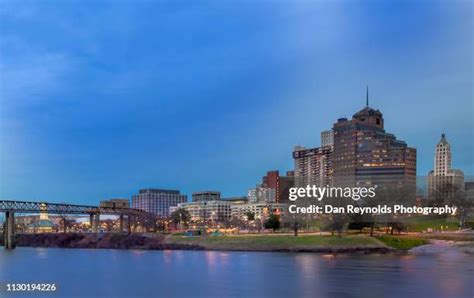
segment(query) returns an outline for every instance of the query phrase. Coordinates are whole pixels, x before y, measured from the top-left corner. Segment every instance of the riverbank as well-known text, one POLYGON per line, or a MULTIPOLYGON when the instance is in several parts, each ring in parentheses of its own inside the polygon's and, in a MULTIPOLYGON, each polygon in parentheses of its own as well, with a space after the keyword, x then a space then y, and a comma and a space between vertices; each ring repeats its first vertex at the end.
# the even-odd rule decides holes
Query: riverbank
MULTIPOLYGON (((58 233, 46 233, 42 234, 16 234, 16 246, 23 247, 83 248, 108 249, 172 250, 199 250, 232 251, 288 252, 340 253, 360 253, 364 254, 373 253, 405 252, 415 247, 424 246, 439 240, 443 240, 456 246, 460 246, 464 252, 472 253, 474 249, 473 234, 462 234, 440 235, 438 240, 435 235, 403 235, 399 236, 381 235, 374 238, 364 234, 346 235, 341 237, 326 235, 304 234, 297 237, 287 234, 266 234, 195 237, 189 237, 178 235, 146 234, 118 234, 106 233, 100 234, 58 233)), ((0 236, 0 245, 3 245, 2 240, 0 236)))
POLYGON ((301 235, 297 237, 286 235, 240 235, 237 236, 199 237, 192 237, 170 236, 166 238, 166 242, 175 245, 189 245, 202 247, 207 250, 238 251, 265 251, 288 252, 306 252, 329 253, 387 253, 394 250, 387 246, 382 242, 375 238, 362 235, 353 235, 340 237, 334 236, 306 235, 301 235))
MULTIPOLYGON (((104 234, 56 233, 45 233, 41 234, 16 234, 16 245, 20 247, 41 247, 64 248, 85 248, 108 249, 134 249, 153 250, 176 249, 183 249, 194 250, 203 248, 190 245, 183 245, 175 244, 171 245, 165 241, 166 236, 160 235, 155 235, 151 237, 139 234, 114 234, 110 233, 104 234)), ((0 242, 3 246, 3 238, 0 242)))
POLYGON ((340 237, 334 236, 302 235, 297 237, 286 235, 256 235, 189 237, 170 235, 114 234, 99 234, 54 233, 50 234, 16 234, 16 242, 18 247, 41 247, 76 248, 123 249, 164 250, 206 250, 231 251, 301 252, 330 253, 386 253, 396 251, 395 249, 388 246, 378 239, 364 235, 352 235, 340 237))

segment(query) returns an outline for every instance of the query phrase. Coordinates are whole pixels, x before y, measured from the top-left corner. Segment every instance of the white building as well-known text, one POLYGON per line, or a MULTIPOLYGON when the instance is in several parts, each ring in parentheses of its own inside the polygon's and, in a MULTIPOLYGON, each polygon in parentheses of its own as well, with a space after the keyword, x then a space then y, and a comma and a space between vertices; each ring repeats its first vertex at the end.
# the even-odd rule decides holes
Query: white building
POLYGON ((247 197, 249 203, 268 203, 275 202, 276 200, 276 189, 264 187, 260 184, 259 184, 254 188, 249 189, 247 197))
POLYGON ((169 210, 172 212, 180 208, 187 210, 190 214, 190 220, 196 222, 223 222, 231 218, 231 207, 232 203, 224 200, 215 200, 211 201, 204 201, 181 203, 175 208, 169 210))
POLYGON ((276 214, 280 214, 286 209, 286 204, 278 203, 250 203, 246 204, 231 205, 231 217, 237 217, 241 219, 246 220, 247 218, 247 214, 250 212, 254 214, 256 219, 264 219, 268 217, 272 213, 276 214))
POLYGON ((451 148, 449 144, 446 139, 445 134, 442 134, 441 138, 436 146, 434 160, 434 169, 428 173, 428 185, 429 197, 431 198, 435 197, 438 190, 447 185, 453 185, 461 190, 465 189, 464 188, 464 175, 462 171, 455 169, 451 169, 451 148))

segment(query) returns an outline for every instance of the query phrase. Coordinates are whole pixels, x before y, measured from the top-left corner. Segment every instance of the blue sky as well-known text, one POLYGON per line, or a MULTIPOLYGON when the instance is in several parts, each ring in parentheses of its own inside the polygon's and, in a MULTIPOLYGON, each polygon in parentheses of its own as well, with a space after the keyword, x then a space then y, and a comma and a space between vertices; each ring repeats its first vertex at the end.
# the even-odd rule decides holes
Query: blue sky
POLYGON ((284 171, 293 169, 292 148, 298 144, 309 147, 319 145, 319 131, 330 128, 339 116, 349 117, 364 105, 366 84, 370 85, 371 105, 384 113, 386 129, 418 150, 418 175, 425 175, 432 168, 434 147, 443 131, 453 147, 453 166, 474 175, 473 2, 465 1, 225 1, 2 1, 0 5, 0 198, 85 203, 93 204, 108 197, 128 197, 139 189, 149 187, 180 189, 183 193, 207 189, 221 190, 224 196, 243 195, 256 184, 267 170, 278 169, 284 171))

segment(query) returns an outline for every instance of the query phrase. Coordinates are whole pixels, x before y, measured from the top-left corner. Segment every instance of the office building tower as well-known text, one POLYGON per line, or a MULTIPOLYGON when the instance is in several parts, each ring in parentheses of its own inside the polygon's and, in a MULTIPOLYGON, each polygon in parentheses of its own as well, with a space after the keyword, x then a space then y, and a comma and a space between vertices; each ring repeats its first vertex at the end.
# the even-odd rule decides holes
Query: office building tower
POLYGON ((296 146, 293 154, 295 171, 294 169, 294 183, 295 187, 305 187, 309 185, 323 186, 332 185, 332 172, 333 174, 332 164, 333 146, 327 146, 315 148, 307 148, 300 146, 296 146))
POLYGON ((283 203, 288 202, 289 193, 289 189, 294 186, 294 171, 288 171, 285 176, 280 176, 279 171, 268 171, 266 176, 262 177, 262 181, 261 186, 264 188, 269 188, 275 190, 275 198, 274 202, 279 203, 283 203))
POLYGON ((333 130, 327 130, 321 132, 321 147, 333 146, 334 144, 334 134, 333 130))
MULTIPOLYGON (((451 147, 446 138, 445 134, 442 134, 440 140, 436 146, 435 150, 434 163, 434 169, 428 173, 428 193, 430 198, 435 197, 437 192, 446 192, 446 187, 453 187, 458 189, 456 190, 464 190, 464 175, 461 170, 453 169, 451 167, 452 156, 451 151, 451 147)), ((453 188, 452 191, 456 191, 453 188)))
POLYGON ((333 168, 333 182, 335 186, 404 185, 411 187, 415 193, 416 177, 416 149, 408 147, 404 141, 398 139, 392 134, 386 132, 384 128, 384 120, 381 111, 369 107, 367 90, 366 107, 354 114, 351 120, 342 117, 333 125, 334 137, 333 168))
POLYGON ((164 217, 168 217, 169 213, 170 207, 179 205, 177 204, 187 202, 187 196, 180 194, 179 190, 152 189, 151 189, 141 189, 138 194, 132 196, 132 208, 140 209, 154 214, 160 216, 164 217))

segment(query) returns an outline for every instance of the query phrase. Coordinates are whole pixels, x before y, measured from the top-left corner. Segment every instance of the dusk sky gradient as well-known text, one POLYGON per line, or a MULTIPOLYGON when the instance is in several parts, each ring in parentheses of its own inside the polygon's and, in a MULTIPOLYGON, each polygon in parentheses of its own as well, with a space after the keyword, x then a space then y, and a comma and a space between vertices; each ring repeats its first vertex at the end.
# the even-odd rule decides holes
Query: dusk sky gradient
POLYGON ((338 117, 350 117, 364 106, 366 84, 370 89, 370 106, 382 110, 386 129, 418 150, 418 175, 426 175, 433 166, 434 147, 444 131, 453 149, 453 167, 461 169, 468 175, 474 175, 474 22, 472 1, 420 1, 203 1, 0 1, 0 198, 97 204, 99 200, 114 197, 129 197, 140 189, 149 187, 178 189, 187 194, 206 189, 222 191, 224 197, 243 195, 269 170, 277 169, 283 172, 293 169, 292 151, 295 145, 318 147, 320 131, 329 129, 338 117))

